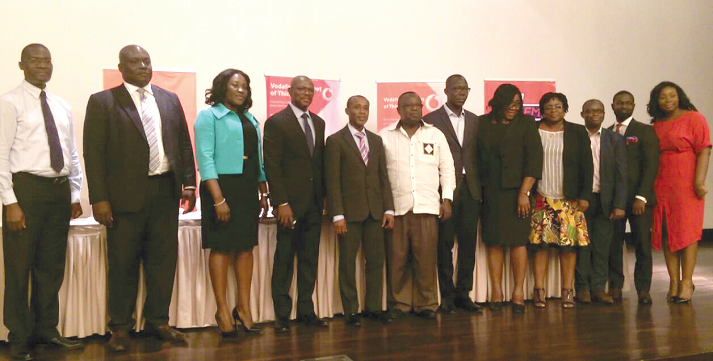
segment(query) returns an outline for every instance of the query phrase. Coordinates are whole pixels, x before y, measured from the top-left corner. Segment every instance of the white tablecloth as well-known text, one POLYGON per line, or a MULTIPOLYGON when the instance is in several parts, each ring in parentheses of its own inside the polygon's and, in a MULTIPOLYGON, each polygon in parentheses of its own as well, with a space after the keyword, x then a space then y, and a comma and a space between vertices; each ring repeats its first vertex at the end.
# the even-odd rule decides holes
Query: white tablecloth
MULTIPOLYGON (((60 291, 60 316, 58 330, 66 337, 85 337, 95 334, 105 335, 108 330, 106 279, 107 264, 106 251, 106 234, 104 228, 91 220, 74 221, 69 232, 64 282, 60 291)), ((181 328, 205 327, 215 325, 214 315, 216 308, 209 276, 208 261, 210 251, 201 249, 200 223, 195 213, 188 217, 182 217, 179 228, 179 252, 172 299, 169 314, 169 325, 181 328)), ((259 226, 259 245, 253 249, 254 265, 251 292, 251 308, 254 320, 258 322, 270 321, 275 319, 270 285, 276 241, 276 226, 273 220, 268 220, 259 226)), ((330 223, 325 221, 322 230, 317 281, 313 298, 317 314, 321 317, 331 317, 342 312, 338 281, 338 243, 330 223)), ((488 277, 486 251, 479 239, 476 248, 476 268, 474 272, 474 288, 470 295, 477 302, 487 302, 490 285, 488 277)), ((546 286, 547 297, 560 297, 560 282, 559 261, 556 251, 551 251, 546 286)), ((231 309, 235 304, 236 285, 234 273, 229 269, 228 302, 231 309)), ((505 262, 504 288, 511 291, 513 284, 508 255, 505 262)), ((142 277, 137 302, 137 319, 141 321, 141 311, 145 294, 142 277)), ((524 288, 528 299, 531 298, 534 281, 532 273, 529 268, 524 288)), ((4 263, 0 263, 0 305, 4 304, 4 263)), ((365 281, 363 275, 356 286, 362 306, 364 301, 365 281)), ((7 340, 8 331, 2 323, 3 316, 0 311, 0 340, 7 340)), ((357 274, 362 274, 363 258, 359 255, 357 265, 357 274)), ((295 295, 296 279, 293 279, 291 294, 295 295)), ((136 330, 141 329, 143 322, 137 322, 136 330)), ((630 289, 628 277, 624 289, 630 289)), ((384 308, 386 308, 386 293, 384 292, 384 308)), ((511 292, 507 291, 505 297, 507 301, 511 292)), ((625 270, 629 271, 625 256, 625 270)), ((457 246, 453 253, 456 260, 457 246)))

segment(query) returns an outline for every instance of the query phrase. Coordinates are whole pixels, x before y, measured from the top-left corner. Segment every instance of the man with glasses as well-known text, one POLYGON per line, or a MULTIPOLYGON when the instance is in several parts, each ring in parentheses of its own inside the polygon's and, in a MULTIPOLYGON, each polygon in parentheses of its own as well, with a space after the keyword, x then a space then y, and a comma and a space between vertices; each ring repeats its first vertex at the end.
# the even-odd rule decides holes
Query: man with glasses
POLYGON ((607 304, 613 303, 612 298, 604 291, 606 286, 609 255, 609 250, 616 221, 624 218, 626 203, 626 180, 627 162, 623 137, 609 129, 605 129, 601 126, 604 119, 604 105, 600 100, 592 99, 583 104, 581 115, 584 120, 589 136, 593 162, 593 170, 592 195, 589 206, 585 212, 590 240, 590 247, 578 247, 578 255, 575 272, 576 279, 575 284, 578 301, 582 303, 588 303, 592 301, 607 304))
POLYGON ((4 322, 9 330, 9 341, 13 359, 31 360, 31 341, 47 343, 67 349, 83 347, 82 341, 69 340, 59 335, 57 328, 59 317, 58 293, 64 278, 66 247, 70 218, 81 217, 80 192, 82 181, 82 172, 75 144, 71 109, 67 102, 45 89, 53 71, 50 51, 42 44, 30 44, 22 50, 19 67, 24 73, 24 81, 16 88, 0 97, 0 198, 3 204, 2 231, 5 271, 4 322), (31 291, 27 288, 31 278, 31 291))
POLYGON ((436 127, 422 121, 422 101, 417 93, 407 92, 399 97, 397 110, 401 119, 380 132, 386 153, 386 163, 394 201, 395 219, 391 240, 387 242, 388 277, 392 319, 402 318, 406 312, 413 312, 424 318, 433 319, 438 305, 436 279, 438 227, 439 218, 443 222, 451 218, 453 193, 456 186, 453 159, 444 134, 436 127))
POLYGON ((438 249, 438 272, 442 312, 451 313, 458 307, 471 312, 482 312, 481 308, 471 300, 469 294, 473 286, 473 277, 475 262, 475 248, 477 236, 477 228, 481 212, 482 193, 477 166, 476 144, 478 125, 478 117, 473 113, 464 109, 463 106, 468 97, 470 89, 466 80, 462 75, 454 74, 447 78, 445 92, 447 100, 443 106, 424 117, 424 121, 435 126, 444 134, 448 143, 455 167, 456 188, 452 208, 452 217, 440 223, 438 249), (454 268, 452 256, 455 235, 458 240, 458 258, 455 286, 453 280, 454 268))
POLYGON ((322 216, 324 205, 323 158, 325 123, 323 119, 308 110, 314 96, 314 84, 307 76, 298 76, 292 79, 289 91, 291 101, 285 109, 273 115, 265 122, 264 133, 264 165, 270 191, 270 197, 278 223, 277 239, 272 278, 272 294, 276 319, 275 332, 288 332, 288 319, 292 311, 292 299, 289 294, 292 282, 295 253, 297 257, 297 321, 309 326, 327 327, 327 323, 316 316, 312 297, 316 281, 322 216))

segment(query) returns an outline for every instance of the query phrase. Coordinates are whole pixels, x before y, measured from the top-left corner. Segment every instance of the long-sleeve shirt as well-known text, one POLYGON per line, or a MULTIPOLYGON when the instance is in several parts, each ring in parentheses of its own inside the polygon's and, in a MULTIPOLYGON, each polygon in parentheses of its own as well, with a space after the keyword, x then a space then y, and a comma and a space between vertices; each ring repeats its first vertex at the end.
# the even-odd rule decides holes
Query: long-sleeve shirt
POLYGON ((454 162, 445 136, 438 128, 422 121, 418 130, 410 138, 399 121, 378 133, 382 138, 386 154, 387 169, 392 189, 396 216, 401 216, 411 211, 418 214, 439 214, 441 198, 452 200, 456 184, 454 162), (442 190, 439 196, 439 185, 442 190))
POLYGON ((16 203, 17 199, 13 190, 12 173, 25 172, 44 177, 51 178, 67 176, 70 183, 72 203, 79 203, 83 175, 74 140, 74 134, 71 108, 68 103, 59 97, 45 90, 47 102, 50 108, 57 130, 63 153, 64 166, 60 172, 54 171, 51 166, 49 143, 41 104, 40 95, 42 90, 24 80, 18 87, 0 97, 0 199, 4 205, 16 203))

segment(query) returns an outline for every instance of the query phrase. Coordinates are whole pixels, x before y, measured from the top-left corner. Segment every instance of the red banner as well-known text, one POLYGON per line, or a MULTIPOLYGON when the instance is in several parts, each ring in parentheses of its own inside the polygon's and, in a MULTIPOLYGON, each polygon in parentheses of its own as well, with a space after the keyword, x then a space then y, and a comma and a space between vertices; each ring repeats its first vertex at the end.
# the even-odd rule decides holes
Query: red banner
POLYGON ((555 80, 484 80, 484 105, 485 113, 489 113, 488 103, 492 98, 497 87, 503 84, 509 83, 518 87, 522 93, 523 105, 524 114, 531 115, 537 119, 541 118, 539 103, 540 98, 546 93, 556 91, 555 80))
MULTIPOLYGON (((339 130, 346 125, 345 117, 339 106, 340 80, 333 80, 311 79, 315 88, 315 94, 309 110, 324 119, 326 123, 325 136, 328 136, 339 130)), ((292 77, 265 75, 266 85, 267 113, 268 118, 288 106, 290 102, 290 97, 288 91, 292 77)))
POLYGON ((423 116, 439 108, 445 103, 446 97, 444 92, 445 82, 434 82, 412 81, 410 82, 377 82, 377 132, 395 122, 399 121, 400 117, 397 111, 398 101, 399 96, 408 91, 412 91, 419 95, 423 104, 423 116))

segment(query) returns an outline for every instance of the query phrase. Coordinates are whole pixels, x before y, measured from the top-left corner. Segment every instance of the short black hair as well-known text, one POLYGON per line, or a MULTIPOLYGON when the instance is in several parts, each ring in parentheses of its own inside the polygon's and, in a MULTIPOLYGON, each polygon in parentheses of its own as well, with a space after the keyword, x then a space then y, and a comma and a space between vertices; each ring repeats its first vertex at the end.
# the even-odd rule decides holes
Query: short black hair
POLYGON ((398 107, 401 105, 402 99, 406 97, 407 96, 415 96, 419 98, 419 102, 421 98, 420 97, 416 92, 412 91, 408 91, 401 94, 398 99, 397 106, 398 107))
POLYGON ((357 98, 360 98, 366 100, 368 104, 369 103, 368 99, 364 96, 360 95, 354 95, 350 97, 349 97, 346 104, 348 108, 349 105, 352 101, 353 100, 357 98))
POLYGON ((29 54, 28 55, 29 50, 36 48, 41 48, 45 49, 49 51, 49 50, 45 45, 38 43, 31 43, 24 47, 22 51, 21 52, 21 61, 22 61, 28 58, 29 54))
MULTIPOLYGON (((503 118, 505 113, 508 109, 508 107, 512 102, 515 95, 520 95, 522 102, 522 94, 518 87, 512 84, 501 84, 496 90, 492 98, 488 103, 488 107, 492 110, 486 115, 492 120, 499 120, 503 118)), ((522 115, 524 111, 524 106, 521 106, 517 115, 522 115)))
POLYGON ((628 95, 632 97, 632 99, 635 99, 633 94, 630 92, 626 90, 621 90, 615 94, 612 99, 613 102, 616 98, 617 97, 621 95, 628 95))
POLYGON ((546 103, 553 99, 557 99, 561 101, 563 105, 563 109, 566 114, 569 109, 567 98, 563 93, 555 92, 548 92, 543 95, 539 102, 540 113, 544 114, 545 106, 546 103))
POLYGON ((458 79, 462 79, 467 82, 467 81, 464 76, 463 76, 459 74, 453 74, 446 79, 446 86, 447 88, 449 84, 458 79))
POLYGON ((652 118, 652 123, 665 117, 665 113, 660 107, 658 101, 659 96, 662 90, 667 87, 673 87, 677 92, 679 100, 679 108, 685 110, 690 110, 697 111, 696 107, 691 102, 681 87, 670 81, 663 81, 653 88, 650 94, 650 99, 647 105, 647 112, 652 118))
POLYGON ((236 74, 240 74, 245 78, 247 85, 247 95, 242 105, 238 106, 238 110, 242 111, 246 111, 251 107, 253 103, 251 95, 252 95, 249 76, 241 70, 229 68, 223 71, 214 78, 212 88, 206 90, 205 94, 206 98, 205 103, 210 106, 220 103, 224 103, 227 91, 227 85, 230 79, 236 74))

